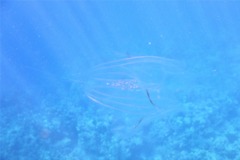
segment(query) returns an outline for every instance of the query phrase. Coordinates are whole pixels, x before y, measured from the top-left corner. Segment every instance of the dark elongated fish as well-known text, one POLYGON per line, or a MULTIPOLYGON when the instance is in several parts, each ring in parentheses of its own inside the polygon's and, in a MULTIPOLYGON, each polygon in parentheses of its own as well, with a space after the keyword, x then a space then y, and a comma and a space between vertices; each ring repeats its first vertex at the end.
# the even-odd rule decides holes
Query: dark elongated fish
POLYGON ((149 93, 148 89, 146 89, 146 93, 149 101, 154 107, 155 105, 152 100, 149 93))

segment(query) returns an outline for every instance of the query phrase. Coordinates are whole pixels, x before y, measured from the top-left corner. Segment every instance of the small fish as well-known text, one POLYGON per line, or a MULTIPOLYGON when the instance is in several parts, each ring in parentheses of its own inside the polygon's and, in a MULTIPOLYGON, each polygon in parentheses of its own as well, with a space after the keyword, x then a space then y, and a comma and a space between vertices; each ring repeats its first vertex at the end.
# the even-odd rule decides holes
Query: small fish
MULTIPOLYGON (((134 125, 133 129, 139 128, 137 127, 141 124, 145 117, 143 117, 140 119, 139 120, 135 126, 134 125)), ((152 105, 155 106, 155 105, 151 99, 148 89, 146 89, 146 93, 149 100, 152 105)))
POLYGON ((152 100, 149 93, 148 89, 146 89, 146 93, 149 100, 152 105, 155 106, 155 105, 152 100))
POLYGON ((133 128, 134 129, 138 128, 138 127, 141 123, 143 121, 144 117, 142 117, 133 128))

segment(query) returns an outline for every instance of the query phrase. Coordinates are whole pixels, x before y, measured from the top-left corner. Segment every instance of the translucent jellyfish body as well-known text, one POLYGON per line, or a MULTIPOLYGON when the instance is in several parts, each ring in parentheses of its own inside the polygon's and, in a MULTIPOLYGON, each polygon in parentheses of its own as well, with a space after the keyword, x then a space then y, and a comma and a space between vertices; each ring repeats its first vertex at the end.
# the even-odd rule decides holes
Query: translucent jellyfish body
POLYGON ((135 57, 127 58, 101 64, 94 67, 91 71, 89 80, 86 85, 85 90, 87 97, 98 104, 98 105, 129 113, 144 115, 145 114, 163 114, 175 111, 181 109, 180 103, 181 95, 183 88, 184 70, 179 62, 174 60, 155 56, 139 56, 135 57))

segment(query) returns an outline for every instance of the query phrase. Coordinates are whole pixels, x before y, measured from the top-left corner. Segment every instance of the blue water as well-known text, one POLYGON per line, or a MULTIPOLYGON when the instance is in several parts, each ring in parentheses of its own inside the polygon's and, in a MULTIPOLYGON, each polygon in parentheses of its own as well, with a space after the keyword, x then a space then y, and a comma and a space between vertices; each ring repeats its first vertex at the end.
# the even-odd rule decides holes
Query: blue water
POLYGON ((236 1, 96 1, 11 1, 1 0, 0 5, 1 39, 0 106, 0 160, 199 160, 240 160, 240 155, 240 21, 240 2, 236 1))

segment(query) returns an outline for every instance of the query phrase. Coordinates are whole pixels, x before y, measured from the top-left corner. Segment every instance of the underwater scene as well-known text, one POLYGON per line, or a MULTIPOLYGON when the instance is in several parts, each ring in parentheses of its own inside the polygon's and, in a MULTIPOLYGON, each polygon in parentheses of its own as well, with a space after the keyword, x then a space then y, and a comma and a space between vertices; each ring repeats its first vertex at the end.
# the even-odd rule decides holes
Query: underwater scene
POLYGON ((97 0, 56 1, 52 0, 37 1, 25 0, 0 0, 0 160, 240 160, 240 27, 240 1, 164 1, 123 0, 125 1, 97 0))

